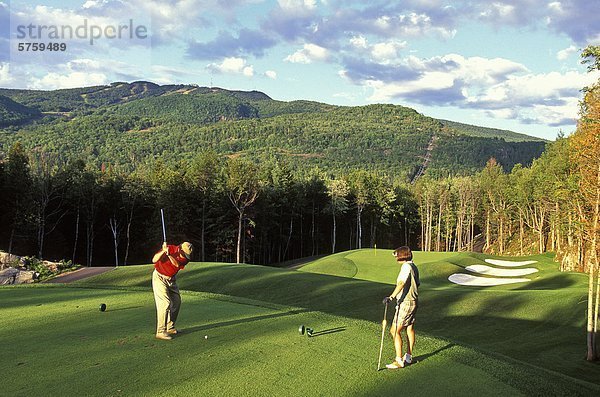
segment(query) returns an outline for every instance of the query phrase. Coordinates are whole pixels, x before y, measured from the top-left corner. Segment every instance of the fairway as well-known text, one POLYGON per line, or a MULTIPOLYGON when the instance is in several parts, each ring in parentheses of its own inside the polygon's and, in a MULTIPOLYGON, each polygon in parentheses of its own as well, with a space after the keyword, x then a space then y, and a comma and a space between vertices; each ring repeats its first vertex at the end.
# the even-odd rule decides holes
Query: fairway
MULTIPOLYGON (((599 368, 582 360, 584 348, 582 305, 578 302, 585 289, 585 276, 557 273, 550 258, 536 257, 538 272, 528 286, 467 287, 450 283, 447 276, 488 258, 469 254, 415 254, 422 276, 422 307, 419 312, 416 363, 399 371, 376 370, 383 309, 381 298, 391 291, 398 268, 388 250, 361 250, 337 254, 304 266, 300 271, 257 266, 216 263, 191 263, 179 277, 183 303, 178 327, 184 332, 172 341, 154 340, 155 310, 150 284, 151 265, 120 268, 72 285, 41 285, 0 288, 0 305, 4 320, 0 326, 0 338, 12 342, 5 345, 0 369, 5 376, 4 392, 11 396, 64 395, 116 396, 121 395, 201 395, 296 396, 305 394, 331 396, 373 396, 412 393, 418 395, 598 395, 599 368), (298 334, 300 324, 315 330, 313 338, 298 334), (348 272, 346 277, 325 274, 329 262, 332 273, 348 272), (101 303, 108 305, 105 312, 98 311, 101 303), (35 381, 22 373, 34 374, 35 381)), ((392 340, 387 336, 383 356, 386 363, 393 357, 392 340)))
POLYGON ((239 304, 230 298, 198 293, 185 293, 185 320, 181 322, 184 333, 171 343, 153 339, 154 305, 151 292, 48 287, 43 288, 0 288, 5 316, 20 318, 15 324, 5 323, 0 330, 3 340, 12 340, 5 348, 1 369, 7 380, 4 391, 12 396, 53 395, 219 395, 233 393, 244 395, 295 395, 299 392, 326 395, 365 395, 374 393, 392 393, 395 388, 432 393, 447 392, 457 377, 464 378, 453 390, 458 394, 463 386, 481 395, 492 385, 495 395, 519 393, 484 372, 458 363, 447 369, 444 363, 464 349, 426 337, 420 342, 424 357, 403 374, 376 372, 377 333, 379 329, 376 324, 297 309, 269 308, 258 302, 254 304, 246 300, 239 304), (315 337, 298 335, 298 324, 309 324, 315 328, 315 337), (106 313, 98 310, 98 302, 109 302, 106 313), (435 382, 425 382, 432 370, 437 374, 435 382), (34 383, 29 377, 18 376, 23 372, 36 374, 34 383), (463 377, 467 370, 478 379, 463 377), (167 368, 169 376, 160 376, 167 368))

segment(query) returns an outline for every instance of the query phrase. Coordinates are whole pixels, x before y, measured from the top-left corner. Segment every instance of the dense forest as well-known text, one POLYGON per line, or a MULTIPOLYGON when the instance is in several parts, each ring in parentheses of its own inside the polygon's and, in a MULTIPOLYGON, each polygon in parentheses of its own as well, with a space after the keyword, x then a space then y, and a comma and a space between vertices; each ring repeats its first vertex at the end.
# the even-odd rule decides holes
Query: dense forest
POLYGON ((268 264, 352 248, 409 244, 427 250, 450 250, 483 249, 489 252, 520 254, 556 251, 565 269, 585 271, 583 229, 576 212, 564 217, 566 207, 576 189, 571 162, 563 160, 572 155, 571 138, 561 138, 552 144, 522 134, 433 119, 406 107, 382 104, 356 107, 342 107, 307 101, 281 102, 257 91, 245 92, 186 85, 158 85, 148 82, 114 83, 110 85, 51 91, 1 89, 4 127, 0 132, 3 198, 1 248, 56 258, 66 258, 89 265, 111 263, 120 264, 145 262, 159 240, 158 210, 165 207, 172 239, 189 239, 201 248, 198 259, 236 261, 268 264))
POLYGON ((546 142, 520 134, 442 121, 424 116, 409 108, 390 105, 375 105, 356 107, 342 107, 307 101, 281 102, 256 91, 246 92, 185 85, 160 86, 145 81, 65 90, 37 91, 0 89, 0 95, 43 116, 31 116, 28 124, 6 121, 9 126, 0 131, 0 153, 6 154, 17 141, 27 150, 40 149, 66 160, 76 158, 98 168, 104 164, 127 173, 160 159, 173 167, 182 159, 190 161, 197 153, 208 150, 227 156, 240 156, 260 161, 272 155, 283 157, 294 169, 303 168, 305 172, 316 166, 337 173, 365 169, 389 175, 400 181, 407 182, 413 179, 428 156, 428 174, 438 176, 467 175, 482 169, 489 158, 494 157, 508 171, 517 163, 528 165, 543 152, 546 142))
POLYGON ((110 85, 51 91, 0 89, 7 110, 20 111, 21 119, 2 118, 7 126, 0 131, 1 179, 4 194, 1 217, 6 226, 0 234, 3 250, 32 253, 40 257, 65 258, 86 265, 144 263, 159 241, 158 209, 166 209, 172 239, 189 239, 201 248, 198 259, 249 262, 267 264, 358 247, 418 245, 421 237, 417 198, 410 184, 420 176, 453 178, 481 171, 491 156, 508 172, 516 164, 528 165, 543 152, 545 142, 519 134, 435 120, 403 106, 385 105, 343 107, 308 101, 279 102, 260 92, 233 91, 189 85, 158 85, 149 82, 115 83, 110 85))
POLYGON ((85 265, 143 263, 161 244, 160 207, 165 209, 169 240, 173 242, 188 239, 197 246, 198 260, 225 261, 241 261, 266 264, 358 247, 417 244, 418 226, 417 206, 406 186, 389 184, 389 179, 371 172, 357 171, 340 178, 316 168, 306 173, 297 173, 284 161, 275 157, 258 164, 243 158, 225 158, 212 152, 204 152, 177 167, 169 167, 161 161, 128 174, 117 172, 110 167, 93 168, 78 160, 64 163, 57 157, 41 151, 27 152, 18 143, 11 150, 1 169, 3 187, 2 220, 6 226, 0 233, 3 248, 15 252, 31 252, 40 257, 66 258, 85 265), (356 228, 358 217, 362 226, 356 228))

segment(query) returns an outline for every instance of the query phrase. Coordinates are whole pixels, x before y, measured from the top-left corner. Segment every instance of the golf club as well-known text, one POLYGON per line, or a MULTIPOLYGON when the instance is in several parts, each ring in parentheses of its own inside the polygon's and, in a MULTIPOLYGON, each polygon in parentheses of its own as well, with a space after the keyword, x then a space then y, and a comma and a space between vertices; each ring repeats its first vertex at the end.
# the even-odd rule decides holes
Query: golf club
POLYGON ((303 325, 301 325, 298 330, 300 335, 304 335, 306 333, 308 337, 312 337, 313 335, 314 330, 312 328, 306 327, 303 325))
POLYGON ((380 344, 379 357, 378 362, 377 371, 379 371, 381 366, 381 360, 383 347, 385 332, 386 327, 387 323, 387 316, 388 302, 386 302, 385 305, 384 314, 382 322, 381 342, 380 344))
POLYGON ((166 239, 166 233, 164 217, 164 211, 161 207, 161 217, 162 225, 163 237, 163 241, 166 245, 167 240, 166 239))

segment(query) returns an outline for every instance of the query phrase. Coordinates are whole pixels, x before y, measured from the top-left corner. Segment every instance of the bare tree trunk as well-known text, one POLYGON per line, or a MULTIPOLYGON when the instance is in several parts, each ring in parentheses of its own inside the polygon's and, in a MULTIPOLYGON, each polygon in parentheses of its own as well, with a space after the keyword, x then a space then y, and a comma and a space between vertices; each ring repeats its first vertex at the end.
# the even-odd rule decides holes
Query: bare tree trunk
POLYGON ((597 360, 598 356, 596 341, 597 335, 598 311, 598 298, 600 294, 600 285, 596 285, 596 290, 594 294, 594 284, 599 282, 600 276, 594 277, 594 271, 600 272, 597 252, 600 215, 600 163, 598 163, 596 174, 596 188, 592 220, 590 227, 591 239, 589 280, 588 299, 588 348, 587 361, 597 360), (592 301, 595 304, 592 306, 592 301))
POLYGON ((361 249, 362 247, 362 221, 361 217, 362 213, 362 209, 361 208, 358 212, 358 217, 357 222, 358 220, 357 228, 358 226, 357 235, 358 245, 358 249, 361 249))
POLYGON ((524 230, 524 223, 522 211, 523 210, 519 209, 519 225, 520 253, 521 257, 523 255, 524 247, 523 248, 524 230))
POLYGON ((80 214, 80 209, 78 205, 77 210, 75 229, 74 245, 73 247, 72 262, 74 265, 75 261, 79 234, 80 214))
POLYGON ((486 211, 486 240, 485 249, 488 250, 489 250, 491 241, 490 242, 491 238, 490 233, 491 232, 490 221, 490 216, 489 211, 490 210, 486 211))
POLYGON ((304 257, 304 242, 303 227, 304 219, 303 217, 304 213, 302 209, 300 212, 300 253, 299 257, 304 257))
POLYGON ((595 266, 590 263, 589 270, 588 295, 587 320, 587 353, 586 357, 587 361, 596 361, 596 353, 594 325, 596 319, 594 319, 594 298, 595 266))
POLYGON ((238 264, 242 262, 240 262, 241 252, 241 245, 242 231, 242 227, 243 211, 238 210, 239 214, 238 221, 238 231, 237 240, 236 259, 236 263, 238 264))
POLYGON ((283 256, 283 260, 285 260, 289 247, 293 231, 293 216, 290 216, 290 223, 288 236, 285 249, 284 250, 283 256))
POLYGON ((463 217, 462 212, 459 212, 457 222, 456 231, 455 250, 462 251, 463 243, 463 217))
POLYGON ((37 238, 38 240, 38 258, 41 259, 43 258, 43 250, 45 231, 45 215, 43 212, 38 214, 39 217, 38 222, 37 238))
POLYGON ((501 215, 499 221, 499 254, 502 255, 504 251, 504 217, 505 216, 501 215))
POLYGON ((315 206, 314 201, 311 210, 311 245, 312 243, 311 250, 311 256, 312 256, 316 255, 315 244, 315 206))
POLYGON ((335 212, 333 212, 333 226, 332 245, 332 253, 335 253, 336 241, 336 221, 335 212))
POLYGON ((115 261, 115 267, 118 267, 119 264, 118 259, 118 240, 119 230, 118 232, 119 227, 118 222, 115 215, 115 217, 113 217, 109 218, 109 224, 113 238, 113 242, 115 261))
POLYGON ((15 226, 12 227, 11 231, 8 248, 8 254, 12 254, 12 250, 13 242, 15 231, 15 226))
POLYGON ((201 261, 205 263, 205 222, 206 222, 205 218, 206 202, 206 198, 203 198, 202 207, 201 231, 201 261))
POLYGON ((441 202, 438 208, 439 212, 438 211, 437 225, 436 246, 436 251, 441 251, 441 233, 442 209, 442 205, 441 202))
POLYGON ((471 253, 474 249, 474 242, 475 234, 474 236, 475 226, 475 217, 476 209, 475 207, 476 203, 474 197, 471 202, 470 221, 470 232, 469 237, 470 249, 471 253))
POLYGON ((126 231, 126 247, 124 257, 123 265, 127 265, 130 246, 130 232, 133 216, 133 208, 130 215, 130 216, 128 220, 126 231))

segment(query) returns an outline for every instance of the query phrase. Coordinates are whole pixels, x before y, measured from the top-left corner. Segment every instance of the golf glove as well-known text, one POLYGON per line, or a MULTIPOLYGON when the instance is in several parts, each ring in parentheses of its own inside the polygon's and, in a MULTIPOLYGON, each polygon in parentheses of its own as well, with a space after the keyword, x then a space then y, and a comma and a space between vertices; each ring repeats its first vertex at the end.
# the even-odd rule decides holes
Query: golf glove
POLYGON ((383 300, 383 304, 386 305, 392 302, 393 300, 394 299, 388 296, 386 296, 383 300))

